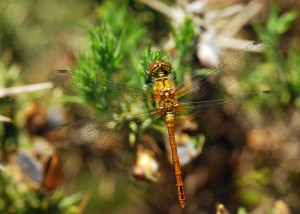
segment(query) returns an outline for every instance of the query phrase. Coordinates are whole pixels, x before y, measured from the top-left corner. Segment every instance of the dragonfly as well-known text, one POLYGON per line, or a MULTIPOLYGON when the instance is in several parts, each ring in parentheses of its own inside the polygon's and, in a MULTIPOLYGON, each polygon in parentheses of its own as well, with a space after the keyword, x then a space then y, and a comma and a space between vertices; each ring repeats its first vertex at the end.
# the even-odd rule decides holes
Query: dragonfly
MULTIPOLYGON (((173 79, 170 76, 172 69, 171 63, 161 60, 152 62, 148 68, 147 72, 153 81, 153 86, 150 90, 146 90, 142 87, 99 80, 79 72, 63 70, 56 70, 49 73, 48 78, 55 86, 69 85, 74 86, 83 90, 90 90, 94 95, 96 103, 105 98, 109 110, 117 105, 116 109, 125 106, 128 111, 123 114, 113 114, 112 112, 110 117, 93 120, 82 120, 70 122, 60 127, 58 133, 68 134, 69 140, 78 144, 91 143, 106 147, 110 147, 124 145, 124 140, 129 136, 125 134, 128 129, 129 122, 138 118, 139 121, 148 120, 147 124, 160 119, 165 125, 168 134, 172 157, 174 172, 175 183, 179 204, 183 209, 186 204, 186 198, 184 189, 183 176, 179 158, 177 151, 177 145, 175 137, 176 121, 183 116, 189 116, 199 113, 203 114, 210 109, 228 109, 246 120, 245 112, 250 112, 250 118, 258 112, 259 105, 263 103, 272 101, 276 99, 276 93, 270 90, 249 92, 245 94, 218 99, 208 100, 193 100, 194 96, 202 98, 206 98, 212 88, 211 78, 225 74, 230 74, 228 78, 223 81, 223 86, 227 87, 231 85, 235 82, 234 77, 240 75, 240 68, 250 51, 259 52, 265 50, 265 44, 260 42, 254 42, 248 46, 240 53, 228 58, 224 61, 224 65, 210 69, 201 75, 197 75, 190 79, 176 86, 173 79), (145 109, 145 105, 139 105, 141 100, 152 103, 152 107, 145 109), (82 85, 76 78, 85 79, 89 84, 82 85), (124 121, 128 122, 126 127, 124 121), (211 85, 208 88, 204 85, 211 85)), ((140 127, 144 124, 140 122, 140 127)))

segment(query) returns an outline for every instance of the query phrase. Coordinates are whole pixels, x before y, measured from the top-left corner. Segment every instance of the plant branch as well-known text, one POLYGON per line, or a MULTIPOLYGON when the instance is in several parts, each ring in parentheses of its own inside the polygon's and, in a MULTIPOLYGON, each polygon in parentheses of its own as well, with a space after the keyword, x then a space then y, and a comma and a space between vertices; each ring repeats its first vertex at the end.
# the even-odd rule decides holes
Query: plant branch
POLYGON ((0 89, 0 98, 8 96, 21 94, 26 93, 48 89, 54 88, 53 87, 52 83, 48 82, 44 82, 46 83, 30 84, 32 85, 19 86, 8 88, 0 89))

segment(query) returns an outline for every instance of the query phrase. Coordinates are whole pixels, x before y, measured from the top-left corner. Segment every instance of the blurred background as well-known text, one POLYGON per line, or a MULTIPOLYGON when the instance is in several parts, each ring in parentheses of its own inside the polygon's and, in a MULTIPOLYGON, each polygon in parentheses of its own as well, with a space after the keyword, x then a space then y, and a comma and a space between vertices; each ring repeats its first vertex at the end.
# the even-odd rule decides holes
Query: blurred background
MULTIPOLYGON (((253 0, 245 1, 195 0, 160 1, 154 0, 103 1, 55 0, 1 0, 0 5, 0 168, 0 213, 200 213, 274 213, 279 214, 298 213, 300 209, 300 145, 299 141, 300 117, 300 53, 299 18, 300 4, 297 0, 283 1, 253 0), (153 127, 147 134, 130 124, 130 131, 134 130, 146 147, 136 146, 117 146, 113 148, 102 148, 92 145, 79 145, 63 143, 66 136, 53 134, 52 130, 69 121, 99 117, 107 114, 102 103, 98 105, 91 91, 87 91, 83 98, 65 97, 63 90, 54 87, 47 77, 52 70, 67 69, 86 72, 101 71, 102 78, 119 83, 148 86, 144 71, 154 58, 167 58, 171 63, 176 74, 178 84, 191 76, 206 73, 206 68, 217 67, 221 64, 237 65, 246 69, 233 73, 236 77, 230 77, 230 84, 218 82, 213 94, 231 96, 253 91, 270 90, 276 92, 276 99, 269 102, 267 106, 258 104, 254 107, 246 107, 255 118, 251 118, 250 122, 236 119, 238 112, 222 113, 211 112, 204 117, 203 124, 212 124, 211 128, 203 127, 198 118, 187 118, 176 130, 177 141, 183 144, 179 150, 187 200, 186 208, 181 209, 178 203, 168 145, 168 138, 160 128, 153 127), (249 54, 250 60, 246 66, 241 60, 251 48, 251 42, 263 40, 264 49, 255 54, 249 54), (146 166, 140 164, 145 158, 149 161, 146 166), (149 42, 153 51, 151 56, 149 42)), ((120 144, 124 141, 134 142, 135 134, 131 133, 125 137, 112 135, 112 144, 120 144)))

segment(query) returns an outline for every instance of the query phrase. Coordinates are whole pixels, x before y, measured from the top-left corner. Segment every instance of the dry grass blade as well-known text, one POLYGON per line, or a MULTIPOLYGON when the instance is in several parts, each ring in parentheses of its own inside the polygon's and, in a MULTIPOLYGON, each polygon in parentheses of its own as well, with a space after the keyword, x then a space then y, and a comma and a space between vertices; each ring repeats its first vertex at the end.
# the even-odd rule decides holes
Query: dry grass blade
POLYGON ((3 97, 16 95, 20 94, 33 92, 42 90, 49 89, 53 88, 53 85, 49 82, 44 82, 46 83, 41 83, 28 85, 22 86, 13 87, 4 89, 0 89, 0 98, 3 97))
POLYGON ((0 115, 0 121, 4 122, 13 123, 13 119, 2 115, 0 115))

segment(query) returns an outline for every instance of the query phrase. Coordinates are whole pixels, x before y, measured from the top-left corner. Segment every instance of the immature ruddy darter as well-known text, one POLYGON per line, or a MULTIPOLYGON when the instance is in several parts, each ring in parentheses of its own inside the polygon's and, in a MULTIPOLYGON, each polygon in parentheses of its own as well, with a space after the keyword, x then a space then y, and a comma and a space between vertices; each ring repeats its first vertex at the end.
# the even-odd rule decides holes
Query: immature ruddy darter
MULTIPOLYGON (((95 99, 106 99, 109 106, 118 104, 118 109, 121 103, 125 103, 125 106, 129 106, 130 112, 106 119, 102 118, 96 121, 86 120, 75 121, 65 124, 58 133, 68 133, 72 141, 78 144, 82 144, 88 141, 96 144, 100 146, 121 146, 125 143, 119 137, 114 140, 107 139, 118 136, 122 133, 118 128, 118 124, 124 124, 124 121, 128 121, 141 120, 141 118, 163 118, 168 131, 174 169, 175 182, 179 201, 182 208, 185 207, 186 200, 184 190, 184 185, 182 179, 182 175, 175 138, 175 123, 178 115, 192 115, 196 113, 204 113, 211 109, 215 109, 219 110, 225 108, 230 112, 236 114, 247 121, 247 111, 255 116, 261 104, 267 102, 272 106, 272 101, 276 101, 277 97, 275 93, 271 91, 256 91, 241 95, 206 101, 183 102, 185 95, 194 93, 201 94, 201 98, 205 97, 210 89, 206 89, 204 85, 206 84, 210 85, 210 77, 230 72, 234 76, 238 76, 240 67, 244 62, 244 58, 247 57, 248 51, 260 51, 264 49, 264 45, 260 43, 255 42, 244 49, 244 51, 225 60, 224 65, 210 70, 205 74, 196 76, 175 87, 173 82, 169 76, 172 69, 170 63, 163 61, 156 61, 151 64, 148 69, 148 73, 153 80, 154 86, 152 90, 143 90, 142 88, 130 85, 114 83, 107 81, 101 81, 78 72, 62 70, 52 71, 47 78, 56 85, 65 85, 65 83, 75 78, 72 84, 83 90, 89 89, 95 99), (136 103, 136 99, 145 100, 155 100, 155 105, 153 108, 141 109, 140 105, 136 103), (76 78, 85 79, 89 84, 82 85, 76 78), (105 134, 105 130, 109 130, 109 135, 105 134), (116 130, 114 133, 110 130, 116 130), (82 135, 86 136, 83 139, 82 135)), ((233 84, 234 81, 228 80, 222 83, 225 87, 233 84)))
POLYGON ((185 202, 184 185, 182 179, 182 174, 178 156, 177 151, 177 147, 175 139, 175 116, 176 112, 180 110, 180 105, 177 104, 177 97, 174 85, 169 78, 169 75, 171 71, 171 65, 167 62, 161 61, 157 61, 150 66, 148 70, 150 75, 155 79, 154 88, 154 96, 157 107, 157 114, 162 115, 167 126, 168 131, 173 163, 175 179, 175 182, 177 190, 178 199, 182 208, 186 207, 185 206, 185 202))

